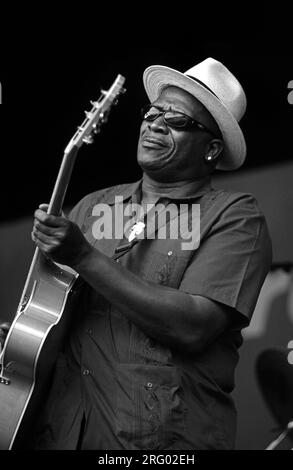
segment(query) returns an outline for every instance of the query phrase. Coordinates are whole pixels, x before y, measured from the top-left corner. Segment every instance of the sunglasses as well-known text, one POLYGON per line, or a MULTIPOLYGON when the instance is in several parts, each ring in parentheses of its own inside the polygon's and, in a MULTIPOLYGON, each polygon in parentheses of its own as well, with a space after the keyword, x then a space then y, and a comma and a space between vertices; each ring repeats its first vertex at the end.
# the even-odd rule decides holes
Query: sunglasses
POLYGON ((216 137, 218 137, 205 126, 196 120, 185 114, 177 111, 169 110, 165 111, 151 104, 146 104, 141 110, 142 119, 148 122, 152 122, 156 120, 159 116, 163 116, 163 122, 168 126, 175 129, 187 130, 190 129, 195 128, 206 131, 216 137))

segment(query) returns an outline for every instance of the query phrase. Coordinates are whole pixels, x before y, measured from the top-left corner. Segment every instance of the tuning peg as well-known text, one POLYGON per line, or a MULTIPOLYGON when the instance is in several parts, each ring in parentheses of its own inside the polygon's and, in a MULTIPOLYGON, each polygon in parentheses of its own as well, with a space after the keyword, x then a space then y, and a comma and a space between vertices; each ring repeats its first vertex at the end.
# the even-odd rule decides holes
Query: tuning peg
POLYGON ((90 119, 92 117, 92 113, 88 111, 84 111, 85 114, 88 119, 90 119))
POLYGON ((90 104, 96 108, 98 108, 98 101, 92 101, 91 99, 90 104))
POLYGON ((103 89, 101 89, 100 92, 103 96, 107 95, 108 91, 107 91, 103 89))
POLYGON ((93 139, 92 135, 87 135, 89 136, 86 136, 82 139, 84 143, 88 144, 92 144, 94 140, 93 139))
POLYGON ((96 136, 99 132, 100 134, 100 127, 98 127, 96 123, 92 125, 93 129, 93 132, 96 136))
POLYGON ((105 112, 101 112, 99 115, 99 123, 102 124, 106 121, 106 117, 104 113, 105 112))
POLYGON ((121 88, 120 92, 119 93, 119 94, 123 94, 126 93, 127 89, 125 88, 121 88))

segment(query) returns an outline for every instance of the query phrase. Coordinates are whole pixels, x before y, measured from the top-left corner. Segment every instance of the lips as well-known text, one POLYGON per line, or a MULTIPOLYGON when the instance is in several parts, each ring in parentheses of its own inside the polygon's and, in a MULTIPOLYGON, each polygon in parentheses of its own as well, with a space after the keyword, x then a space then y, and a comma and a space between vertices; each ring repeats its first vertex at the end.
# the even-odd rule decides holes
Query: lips
POLYGON ((143 146, 150 147, 154 147, 156 148, 161 147, 159 148, 167 147, 166 143, 161 141, 161 140, 153 138, 154 137, 144 137, 142 141, 143 146))

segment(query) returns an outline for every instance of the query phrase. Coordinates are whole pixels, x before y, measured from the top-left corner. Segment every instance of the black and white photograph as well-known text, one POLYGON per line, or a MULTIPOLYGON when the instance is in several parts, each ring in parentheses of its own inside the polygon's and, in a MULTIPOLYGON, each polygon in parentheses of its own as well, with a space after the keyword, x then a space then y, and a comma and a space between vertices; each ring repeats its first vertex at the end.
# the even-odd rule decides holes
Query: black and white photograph
POLYGON ((292 53, 281 42, 223 39, 186 41, 185 47, 174 47, 166 34, 157 47, 119 44, 119 37, 106 47, 90 46, 80 37, 79 48, 68 40, 38 44, 36 36, 23 45, 20 40, 3 53, 0 66, 0 147, 2 167, 0 237, 0 451, 9 451, 49 451, 74 451, 73 456, 94 450, 96 463, 132 467, 139 464, 195 464, 200 450, 250 451, 293 450, 293 66, 292 53))

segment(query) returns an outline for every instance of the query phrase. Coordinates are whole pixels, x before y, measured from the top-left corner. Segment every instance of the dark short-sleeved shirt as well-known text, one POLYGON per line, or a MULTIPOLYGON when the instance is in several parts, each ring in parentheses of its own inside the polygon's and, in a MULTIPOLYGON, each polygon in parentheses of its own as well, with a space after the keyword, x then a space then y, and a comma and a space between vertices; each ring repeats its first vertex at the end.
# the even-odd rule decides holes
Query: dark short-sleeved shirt
POLYGON ((160 343, 148 336, 99 293, 86 285, 82 288, 81 302, 70 339, 58 360, 51 392, 38 427, 36 448, 45 449, 115 449, 233 449, 236 424, 236 412, 230 394, 234 387, 234 373, 238 360, 238 349, 242 343, 241 328, 249 323, 262 285, 271 264, 271 243, 264 217, 252 195, 215 190, 207 183, 200 187, 190 186, 183 194, 176 190, 166 203, 200 205, 200 245, 191 250, 183 250, 179 240, 144 239, 118 256, 114 252, 126 240, 104 239, 96 240, 93 228, 98 218, 95 208, 102 202, 110 207, 114 218, 116 196, 124 207, 132 199, 140 197, 141 181, 133 184, 121 185, 95 192, 85 197, 73 210, 70 216, 81 228, 90 243, 140 277, 190 294, 203 296, 227 306, 231 317, 231 327, 200 352, 188 354, 160 343))

